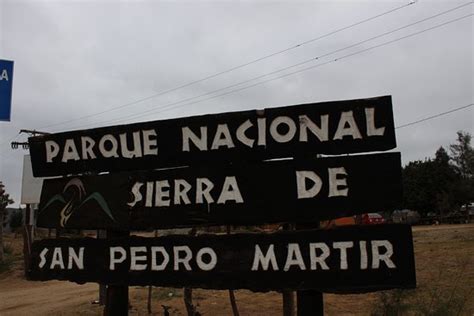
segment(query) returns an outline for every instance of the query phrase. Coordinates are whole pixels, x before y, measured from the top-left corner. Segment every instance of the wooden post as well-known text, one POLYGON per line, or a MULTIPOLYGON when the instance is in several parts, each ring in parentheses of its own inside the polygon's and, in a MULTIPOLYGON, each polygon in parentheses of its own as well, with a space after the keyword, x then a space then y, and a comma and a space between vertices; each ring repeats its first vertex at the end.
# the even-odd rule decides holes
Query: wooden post
MULTIPOLYGON (((297 316, 324 316, 324 310, 323 293, 319 291, 315 290, 301 290, 297 292, 297 316)), ((297 224, 296 227, 298 229, 310 229, 319 228, 320 223, 318 222, 306 225, 304 224, 297 224)))
MULTIPOLYGON (((187 313, 188 316, 195 316, 196 312, 196 309, 192 301, 192 288, 187 288, 185 287, 183 293, 184 291, 184 301, 187 313)), ((194 227, 190 230, 189 235, 192 236, 196 236, 197 232, 197 229, 194 227)))
POLYGON ((187 313, 188 316, 195 316, 195 308, 192 301, 192 288, 186 288, 185 286, 184 291, 184 300, 185 306, 187 313))
POLYGON ((108 285, 107 290, 107 295, 106 302, 104 310, 104 315, 107 316, 124 315, 128 315, 128 285, 108 285))
MULTIPOLYGON (((287 290, 283 290, 282 292, 283 310, 283 316, 294 316, 295 306, 295 295, 294 291, 287 290)), ((292 224, 284 224, 283 226, 283 230, 294 230, 294 225, 292 224)))
MULTIPOLYGON (((301 290, 296 292, 297 306, 297 316, 324 316, 324 306, 323 297, 322 293, 316 290, 301 290)), ((298 223, 294 226, 297 230, 300 229, 309 229, 320 228, 320 222, 305 224, 298 223)), ((320 159, 320 154, 316 156, 320 159)))
POLYGON ((26 205, 25 213, 23 231, 23 248, 24 262, 24 266, 25 276, 27 272, 29 267, 29 266, 31 250, 32 240, 33 242, 32 226, 33 228, 32 222, 33 224, 32 215, 32 209, 30 204, 26 205))
POLYGON ((240 315, 239 312, 235 297, 234 291, 233 290, 229 290, 229 295, 232 309, 233 313, 233 316, 238 316, 240 315))
MULTIPOLYGON (((107 288, 106 284, 100 283, 99 286, 99 298, 98 302, 101 306, 105 304, 107 295, 107 288)), ((97 233, 96 238, 99 239, 104 239, 108 236, 106 234, 106 230, 97 230, 97 233)))
POLYGON ((105 284, 100 283, 99 286, 99 298, 98 302, 100 306, 101 306, 105 305, 107 296, 107 285, 105 284))
POLYGON ((151 302, 152 298, 152 286, 149 286, 148 289, 147 307, 148 314, 151 314, 152 312, 152 306, 151 302))
MULTIPOLYGON (((238 316, 240 315, 238 309, 237 302, 236 304, 235 294, 233 290, 229 290, 229 297, 232 309, 233 315, 234 316, 238 316)), ((227 234, 230 234, 231 232, 231 226, 229 225, 227 225, 227 234)))
MULTIPOLYGON (((147 310, 150 315, 152 312, 152 302, 151 304, 152 298, 152 291, 153 287, 151 284, 148 288, 148 293, 147 306, 147 310)), ((158 232, 156 229, 154 232, 154 236, 155 238, 158 237, 158 232)))
POLYGON ((282 294, 283 302, 283 315, 286 316, 294 316, 295 305, 294 292, 294 291, 287 290, 283 290, 282 294))
MULTIPOLYGON (((129 298, 128 296, 129 292, 128 285, 108 285, 107 288, 106 302, 104 310, 104 316, 128 315, 129 303, 129 298)), ((120 238, 129 236, 129 231, 121 231, 107 230, 107 239, 120 238)))
POLYGON ((307 290, 303 291, 297 291, 297 316, 324 316, 324 311, 323 294, 316 290, 307 290))

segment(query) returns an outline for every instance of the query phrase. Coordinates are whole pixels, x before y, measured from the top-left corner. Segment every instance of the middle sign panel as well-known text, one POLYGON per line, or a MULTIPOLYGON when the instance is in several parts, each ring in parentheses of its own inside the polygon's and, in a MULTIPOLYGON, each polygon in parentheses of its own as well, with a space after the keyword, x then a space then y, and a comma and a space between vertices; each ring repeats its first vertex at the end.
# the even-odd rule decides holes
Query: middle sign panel
POLYGON ((125 173, 52 179, 44 181, 37 223, 38 227, 146 229, 157 228, 184 227, 196 225, 257 224, 283 222, 307 222, 375 211, 389 210, 399 207, 401 200, 401 165, 399 152, 379 154, 323 158, 308 160, 283 160, 251 163, 243 165, 234 164, 179 168, 147 172, 125 173))

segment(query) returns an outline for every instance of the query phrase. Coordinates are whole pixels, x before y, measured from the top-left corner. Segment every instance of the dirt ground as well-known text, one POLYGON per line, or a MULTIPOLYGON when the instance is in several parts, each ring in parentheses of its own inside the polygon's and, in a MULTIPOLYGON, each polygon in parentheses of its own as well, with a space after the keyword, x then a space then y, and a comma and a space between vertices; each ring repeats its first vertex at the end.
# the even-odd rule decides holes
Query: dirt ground
MULTIPOLYGON (((402 314, 413 314, 420 313, 424 310, 438 311, 440 315, 453 314, 474 315, 474 239, 474 224, 461 225, 417 226, 413 228, 418 289, 402 292, 383 292, 355 295, 324 295, 325 315, 367 315, 373 313, 378 314, 382 313, 380 307, 385 308, 392 307, 394 300, 399 310, 407 310, 402 314)), ((38 282, 29 282, 24 279, 21 254, 22 244, 21 236, 16 238, 12 235, 7 235, 5 241, 13 250, 14 261, 9 271, 0 274, 0 315, 101 315, 103 306, 90 303, 98 298, 98 284, 79 285, 74 283, 58 281, 38 282)), ((282 315, 282 295, 276 292, 262 293, 255 293, 248 291, 235 291, 240 315, 282 315)), ((194 289, 193 299, 198 311, 203 315, 232 315, 228 291, 217 291, 194 289)), ((155 287, 152 290, 152 315, 163 315, 162 305, 168 306, 171 315, 185 315, 182 289, 159 288, 155 287)), ((131 315, 147 315, 147 305, 148 287, 130 287, 131 315)))

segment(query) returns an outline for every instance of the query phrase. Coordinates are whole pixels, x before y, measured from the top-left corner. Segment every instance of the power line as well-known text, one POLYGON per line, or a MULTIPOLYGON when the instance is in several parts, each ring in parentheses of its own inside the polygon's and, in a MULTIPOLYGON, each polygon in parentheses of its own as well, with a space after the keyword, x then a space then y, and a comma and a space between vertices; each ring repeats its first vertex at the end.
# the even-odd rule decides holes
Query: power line
MULTIPOLYGON (((421 119, 395 127, 395 129, 399 129, 407 127, 421 123, 430 120, 444 116, 470 107, 474 105, 474 103, 473 103, 462 106, 443 112, 429 116, 425 118, 421 119)), ((0 157, 4 157, 9 153, 7 152, 8 153, 4 155, 0 155, 0 157)))
POLYGON ((301 47, 310 43, 312 43, 338 33, 362 24, 376 19, 397 11, 416 3, 416 0, 403 5, 362 20, 314 38, 305 41, 290 47, 258 58, 233 67, 185 84, 166 90, 157 93, 131 102, 120 105, 116 107, 65 121, 40 127, 41 129, 64 124, 99 115, 130 106, 179 90, 202 82, 222 75, 245 67, 261 61, 287 52, 301 47))
MULTIPOLYGON (((280 79, 319 67, 357 55, 378 48, 397 42, 401 40, 415 36, 432 30, 458 21, 472 16, 474 14, 469 14, 434 26, 408 35, 404 36, 373 46, 343 56, 329 61, 308 67, 292 72, 273 78, 265 80, 240 88, 236 89, 200 100, 177 105, 189 99, 197 98, 211 93, 190 98, 166 105, 157 109, 153 109, 137 114, 100 122, 91 123, 81 126, 86 126, 100 123, 104 124, 114 122, 121 121, 132 118, 140 118, 148 115, 152 113, 159 113, 188 105, 199 103, 244 90, 272 81, 280 79)), ((226 88, 219 89, 213 92, 221 91, 230 87, 224 87, 226 88)))
MULTIPOLYGON (((209 95, 254 81, 274 74, 312 62, 331 55, 365 43, 412 26, 443 15, 473 3, 469 2, 421 20, 406 25, 359 42, 333 51, 320 56, 315 57, 268 73, 221 88, 202 94, 177 101, 167 104, 163 106, 145 111, 140 113, 124 116, 109 120, 81 125, 78 127, 93 125, 99 123, 107 123, 123 121, 127 119, 144 117, 151 113, 161 113, 162 111, 157 110, 168 110, 173 108, 177 108, 182 106, 174 106, 181 103, 209 95)), ((194 102, 186 103, 183 106, 197 103, 215 98, 213 97, 194 102)), ((278 77, 270 80, 262 81, 262 83, 278 79, 282 77, 278 77)), ((316 65, 321 66, 325 64, 333 62, 332 61, 316 65)), ((243 89, 238 89, 230 91, 233 92, 241 91, 243 89)), ((229 94, 228 93, 217 95, 216 97, 221 96, 229 94)), ((255 86, 250 84, 249 88, 255 86)), ((344 57, 338 59, 346 58, 344 57)))
POLYGON ((458 111, 468 108, 474 105, 474 103, 473 103, 466 105, 453 109, 440 113, 415 121, 398 126, 394 129, 399 129, 417 124, 423 122, 436 118, 452 113, 458 111))
MULTIPOLYGON (((348 58, 368 51, 388 45, 398 41, 418 35, 437 28, 453 23, 474 15, 470 14, 449 21, 424 30, 413 33, 396 39, 377 45, 340 57, 333 60, 328 61, 324 63, 312 66, 280 76, 262 81, 242 88, 237 89, 205 99, 194 102, 187 103, 177 106, 172 107, 162 108, 162 110, 169 110, 175 108, 210 100, 215 98, 237 92, 254 87, 261 84, 280 79, 296 74, 303 72, 325 65, 348 58)), ((160 113, 164 111, 154 112, 154 110, 149 113, 160 113)), ((138 116, 143 118, 143 115, 138 116)))

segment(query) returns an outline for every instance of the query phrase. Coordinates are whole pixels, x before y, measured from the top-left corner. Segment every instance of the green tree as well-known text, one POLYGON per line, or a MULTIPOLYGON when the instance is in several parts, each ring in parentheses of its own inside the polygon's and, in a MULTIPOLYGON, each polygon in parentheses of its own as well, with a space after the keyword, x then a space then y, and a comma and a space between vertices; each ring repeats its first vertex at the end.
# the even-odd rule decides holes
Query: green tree
POLYGON ((436 151, 435 156, 435 162, 441 166, 444 167, 449 167, 450 158, 446 150, 442 146, 436 151))
POLYGON ((453 192, 458 189, 459 177, 454 167, 450 162, 450 158, 446 150, 442 146, 436 151, 434 159, 426 159, 423 161, 417 161, 411 162, 403 168, 403 179, 404 207, 418 211, 423 215, 425 215, 430 212, 435 212, 442 215, 447 213, 457 206, 457 201, 453 192))
POLYGON ((472 137, 469 132, 459 131, 457 133, 457 143, 450 145, 451 158, 458 172, 463 178, 470 179, 474 178, 474 150, 471 145, 471 141, 472 137))
POLYGON ((410 162, 403 169, 402 175, 403 177, 404 207, 417 211, 423 214, 434 211, 436 207, 436 200, 435 179, 433 176, 434 172, 433 167, 433 160, 427 159, 421 162, 421 160, 410 162))
POLYGON ((20 208, 20 210, 13 211, 12 214, 11 214, 9 223, 10 227, 15 233, 15 237, 16 237, 18 230, 22 225, 23 223, 23 213, 20 208))
POLYGON ((433 189, 436 191, 435 196, 436 212, 442 215, 447 213, 456 207, 456 200, 453 192, 454 192, 459 181, 459 177, 456 172, 452 164, 450 164, 450 158, 446 150, 441 146, 435 154, 435 158, 433 161, 433 178, 434 176, 433 184, 437 187, 433 189))
POLYGON ((434 159, 426 159, 423 161, 417 161, 411 162, 403 168, 403 177, 404 207, 419 211, 423 215, 429 212, 435 212, 442 215, 474 200, 474 153, 471 143, 471 136, 468 132, 457 132, 457 138, 456 143, 449 146, 450 154, 441 146, 436 152, 434 159))
POLYGON ((459 205, 466 205, 474 200, 474 150, 471 144, 472 137, 469 132, 459 131, 458 130, 456 143, 450 145, 451 159, 456 171, 459 176, 459 180, 454 195, 459 205))
POLYGON ((0 182, 0 263, 3 263, 4 259, 3 237, 3 226, 5 218, 5 213, 6 207, 10 204, 15 203, 5 191, 5 187, 1 181, 0 182))

